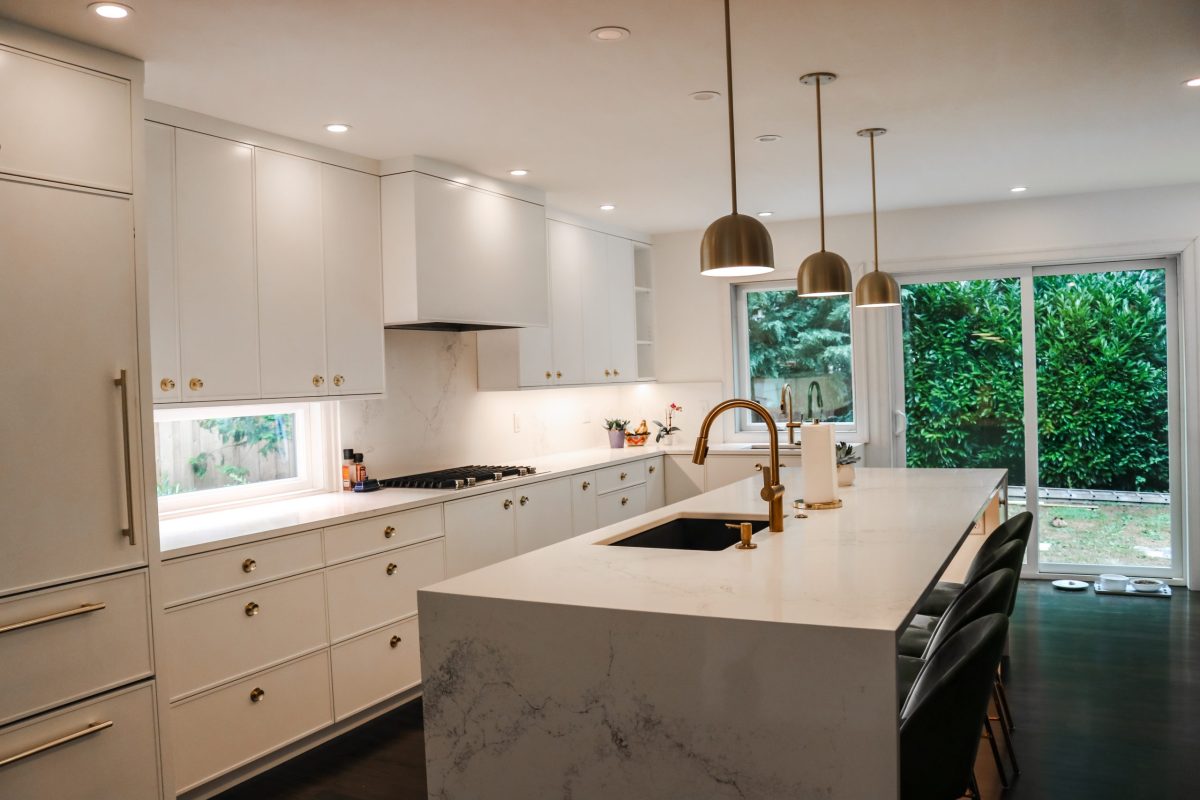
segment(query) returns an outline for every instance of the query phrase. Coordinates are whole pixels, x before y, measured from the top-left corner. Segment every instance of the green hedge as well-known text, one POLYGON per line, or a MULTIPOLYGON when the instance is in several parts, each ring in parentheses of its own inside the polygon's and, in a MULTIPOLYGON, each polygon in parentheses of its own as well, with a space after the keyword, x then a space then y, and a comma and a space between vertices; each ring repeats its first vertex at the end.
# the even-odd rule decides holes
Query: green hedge
MULTIPOLYGON (((1168 490, 1166 303, 1163 270, 1133 271, 1036 277, 1034 287, 1039 435, 1040 483, 1048 487, 1156 491, 1168 490)), ((903 298, 908 465, 927 467, 991 466, 1008 468, 1015 483, 1024 483, 1024 450, 1020 280, 1014 278, 905 286, 903 298)))

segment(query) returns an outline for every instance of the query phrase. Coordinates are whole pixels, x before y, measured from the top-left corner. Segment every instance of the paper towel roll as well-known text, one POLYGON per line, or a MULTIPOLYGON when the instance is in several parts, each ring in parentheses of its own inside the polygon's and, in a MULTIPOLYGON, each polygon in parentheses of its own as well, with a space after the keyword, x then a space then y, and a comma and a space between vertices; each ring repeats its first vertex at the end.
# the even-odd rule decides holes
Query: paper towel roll
POLYGON ((802 424, 801 436, 802 498, 806 503, 822 503, 835 501, 838 497, 836 457, 836 448, 834 438, 835 425, 814 422, 802 424))

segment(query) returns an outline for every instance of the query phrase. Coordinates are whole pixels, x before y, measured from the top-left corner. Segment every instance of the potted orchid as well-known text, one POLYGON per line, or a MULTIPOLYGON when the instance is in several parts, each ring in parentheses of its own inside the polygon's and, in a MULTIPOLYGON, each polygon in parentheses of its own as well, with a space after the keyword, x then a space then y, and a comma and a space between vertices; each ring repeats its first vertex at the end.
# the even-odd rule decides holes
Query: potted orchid
POLYGON ((630 422, 626 419, 613 418, 615 419, 605 419, 605 427, 608 431, 608 435, 611 448, 623 448, 625 444, 625 431, 630 422))
POLYGON ((666 410, 665 417, 665 424, 655 419, 654 423, 659 429, 656 435, 656 443, 666 446, 671 446, 674 442, 674 436, 680 429, 674 425, 674 415, 683 411, 682 406, 672 402, 666 410))

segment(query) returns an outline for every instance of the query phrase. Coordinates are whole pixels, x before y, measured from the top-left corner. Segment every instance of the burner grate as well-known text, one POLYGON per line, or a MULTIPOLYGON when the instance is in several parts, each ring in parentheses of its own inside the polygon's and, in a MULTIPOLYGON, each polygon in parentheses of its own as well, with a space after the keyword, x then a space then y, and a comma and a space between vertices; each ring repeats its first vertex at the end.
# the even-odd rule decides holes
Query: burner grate
POLYGON ((455 489, 468 488, 475 485, 511 477, 525 476, 536 472, 535 468, 526 466, 472 465, 380 480, 379 485, 390 488, 455 489))

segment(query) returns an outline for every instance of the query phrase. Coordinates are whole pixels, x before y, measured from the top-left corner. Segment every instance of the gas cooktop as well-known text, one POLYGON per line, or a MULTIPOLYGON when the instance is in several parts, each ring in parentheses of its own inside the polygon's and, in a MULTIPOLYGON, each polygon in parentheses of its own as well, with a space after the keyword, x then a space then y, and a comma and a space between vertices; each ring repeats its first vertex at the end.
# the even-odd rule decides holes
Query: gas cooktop
POLYGON ((388 488, 455 489, 469 488, 484 483, 497 481, 512 477, 522 477, 536 473, 535 467, 521 466, 494 466, 472 465, 380 480, 378 485, 388 488))

